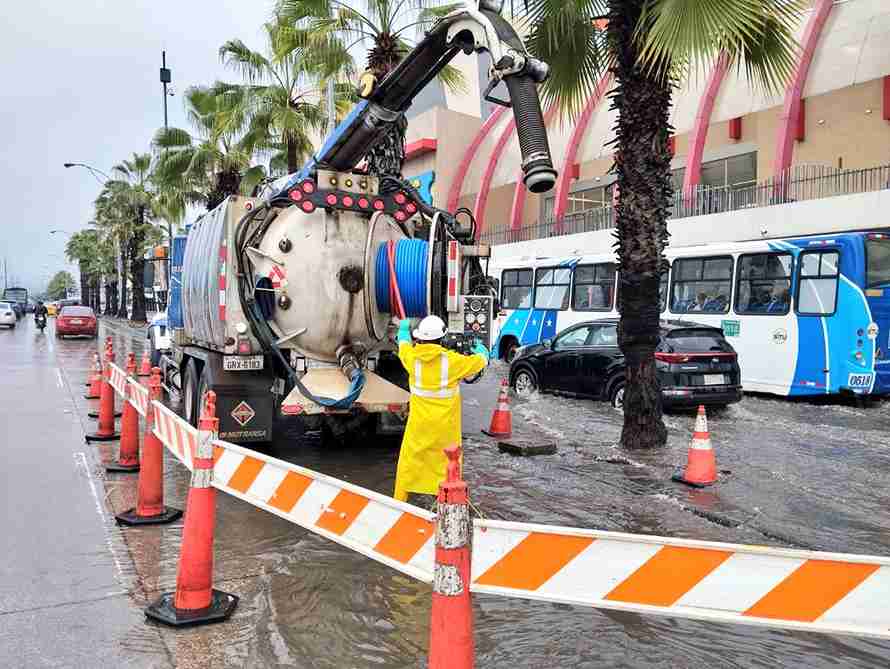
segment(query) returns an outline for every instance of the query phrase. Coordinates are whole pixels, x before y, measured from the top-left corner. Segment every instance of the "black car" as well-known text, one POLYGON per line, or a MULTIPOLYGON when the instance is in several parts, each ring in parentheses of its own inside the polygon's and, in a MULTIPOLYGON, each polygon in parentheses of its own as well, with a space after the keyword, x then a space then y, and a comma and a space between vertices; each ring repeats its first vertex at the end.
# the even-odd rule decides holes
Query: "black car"
MULTIPOLYGON (((553 339, 519 349, 510 367, 510 384, 521 397, 537 390, 608 400, 617 408, 622 407, 626 374, 624 357, 618 347, 617 334, 617 318, 579 323, 566 329, 553 339)), ((739 401, 742 395, 737 354, 725 338, 721 329, 685 321, 662 321, 660 341, 655 354, 664 406, 724 405, 739 401)))

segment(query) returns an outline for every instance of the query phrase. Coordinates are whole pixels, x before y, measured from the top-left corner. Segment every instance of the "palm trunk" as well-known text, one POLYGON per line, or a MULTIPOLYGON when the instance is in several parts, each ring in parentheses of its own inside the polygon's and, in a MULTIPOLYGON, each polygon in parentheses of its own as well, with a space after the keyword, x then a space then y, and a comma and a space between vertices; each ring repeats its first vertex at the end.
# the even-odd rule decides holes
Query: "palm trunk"
POLYGON ((145 235, 144 230, 145 208, 140 206, 138 212, 137 231, 132 236, 129 246, 129 261, 132 290, 132 303, 131 320, 142 323, 146 321, 146 313, 144 279, 145 263, 143 249, 145 235))
POLYGON ((127 242, 122 238, 119 243, 118 264, 119 287, 118 292, 118 308, 116 314, 118 318, 127 319, 128 315, 127 302, 127 279, 128 273, 127 250, 127 242))
POLYGON ((80 285, 80 301, 81 305, 89 305, 89 297, 90 299, 89 291, 88 276, 85 269, 84 262, 80 261, 78 264, 80 285))
POLYGON ((616 209, 617 247, 619 262, 619 345, 626 359, 627 381, 624 397, 624 424, 621 437, 622 446, 628 448, 650 448, 666 443, 667 432, 662 419, 661 391, 654 356, 659 339, 659 306, 658 291, 660 274, 667 268, 664 252, 668 237, 666 222, 672 189, 670 181, 669 120, 672 87, 669 78, 641 68, 635 32, 646 0, 611 0, 607 33, 611 50, 616 56, 614 71, 616 83, 612 104, 618 111, 615 166, 619 196, 616 209))
POLYGON ((292 174, 299 170, 300 166, 298 163, 298 148, 296 142, 292 140, 286 140, 286 153, 288 174, 292 174))

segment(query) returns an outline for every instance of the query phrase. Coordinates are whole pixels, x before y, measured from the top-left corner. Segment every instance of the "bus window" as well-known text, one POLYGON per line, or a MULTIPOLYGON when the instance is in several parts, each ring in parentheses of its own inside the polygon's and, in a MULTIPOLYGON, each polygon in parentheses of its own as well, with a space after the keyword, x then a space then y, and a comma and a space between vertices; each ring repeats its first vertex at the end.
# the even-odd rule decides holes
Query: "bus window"
POLYGON ((612 263, 605 263, 594 265, 576 265, 575 272, 572 307, 576 311, 608 311, 612 308, 615 290, 615 279, 616 265, 612 263))
POLYGON ((543 309, 566 310, 569 306, 569 300, 572 270, 568 268, 551 267, 538 269, 536 275, 536 281, 534 305, 535 309, 543 309))
POLYGON ((502 271, 502 287, 501 308, 506 309, 527 309, 532 307, 532 285, 533 274, 531 269, 514 269, 502 271))
POLYGON ((890 237, 884 234, 869 234, 865 241, 867 262, 866 275, 866 288, 881 286, 890 284, 890 237))
POLYGON ((821 316, 833 314, 836 308, 839 274, 838 268, 839 254, 835 249, 828 251, 806 251, 801 253, 800 260, 800 279, 798 287, 797 304, 797 312, 802 315, 816 315, 821 316))
POLYGON ((761 253, 740 256, 738 262, 735 304, 735 312, 741 314, 786 314, 790 311, 791 277, 794 257, 788 253, 761 253))
POLYGON ((728 313, 732 280, 732 269, 733 259, 729 256, 710 258, 686 258, 673 260, 672 269, 673 276, 670 308, 673 313, 704 312, 717 313, 728 313))

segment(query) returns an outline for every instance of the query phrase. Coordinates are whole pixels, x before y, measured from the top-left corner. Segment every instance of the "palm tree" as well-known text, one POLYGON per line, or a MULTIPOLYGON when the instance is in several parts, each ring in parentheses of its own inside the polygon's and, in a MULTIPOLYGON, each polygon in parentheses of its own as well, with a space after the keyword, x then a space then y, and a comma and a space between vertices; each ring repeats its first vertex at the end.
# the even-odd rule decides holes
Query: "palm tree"
MULTIPOLYGON (((270 153, 272 166, 286 164, 288 173, 295 172, 312 150, 312 134, 323 130, 326 118, 323 92, 326 79, 351 72, 351 64, 347 53, 336 40, 328 36, 276 20, 265 25, 267 40, 267 53, 252 50, 239 39, 228 40, 219 50, 220 57, 225 65, 239 72, 245 80, 244 84, 216 83, 213 91, 223 102, 226 132, 244 133, 245 141, 253 148, 270 153)), ((350 87, 339 83, 335 88, 337 105, 345 112, 350 87)))
POLYGON ((95 304, 93 275, 97 272, 100 259, 100 248, 98 231, 94 229, 85 229, 72 234, 66 243, 65 254, 69 261, 77 262, 78 266, 81 289, 81 301, 89 307, 95 304))
MULTIPOLYGON (((306 26, 313 35, 329 35, 344 41, 347 51, 360 45, 367 49, 366 71, 380 81, 405 57, 412 45, 410 35, 412 31, 416 34, 429 27, 439 18, 456 9, 461 4, 441 2, 437 0, 414 0, 408 4, 403 0, 364 0, 365 11, 361 11, 343 0, 278 0, 277 7, 280 22, 296 26, 306 26)), ((407 122, 402 115, 389 134, 374 147, 367 158, 369 173, 374 174, 400 174, 404 161, 404 144, 407 122)), ((458 69, 448 66, 439 75, 439 79, 453 90, 463 89, 466 85, 458 69)))
POLYGON ((570 113, 576 113, 607 67, 613 74, 612 106, 617 112, 614 167, 619 195, 616 210, 616 247, 619 260, 619 345, 627 361, 627 383, 624 398, 624 425, 620 442, 626 447, 654 447, 667 441, 654 355, 659 335, 659 280, 667 265, 663 252, 669 238, 666 223, 672 191, 670 178, 669 115, 673 90, 685 74, 699 71, 719 57, 745 72, 750 80, 766 89, 777 90, 791 74, 796 62, 797 47, 792 31, 807 3, 803 0, 528 0, 526 17, 531 27, 529 45, 534 54, 551 65, 552 75, 544 89, 544 100, 558 103, 570 113))
POLYGON ((248 195, 265 175, 261 166, 250 167, 254 146, 236 136, 225 127, 232 113, 230 96, 220 93, 217 87, 195 86, 186 90, 185 103, 188 118, 198 134, 194 136, 184 129, 173 127, 158 129, 151 144, 158 159, 153 171, 153 179, 168 206, 183 210, 189 205, 204 201, 208 210, 213 209, 228 196, 244 192, 248 195))

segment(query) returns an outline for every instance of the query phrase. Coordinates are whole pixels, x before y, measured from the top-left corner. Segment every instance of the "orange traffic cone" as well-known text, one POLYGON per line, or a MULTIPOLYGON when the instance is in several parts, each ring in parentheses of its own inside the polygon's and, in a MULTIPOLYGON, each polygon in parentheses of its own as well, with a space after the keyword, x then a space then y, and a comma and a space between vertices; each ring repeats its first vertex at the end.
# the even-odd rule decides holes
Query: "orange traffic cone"
POLYGON ((503 380, 499 394, 497 405, 493 413, 490 426, 487 430, 483 430, 483 433, 491 437, 508 438, 512 435, 512 416, 509 404, 508 391, 508 381, 503 380))
POLYGON ((148 407, 143 438, 136 507, 116 516, 117 523, 125 525, 144 525, 168 523, 177 520, 182 514, 181 510, 164 506, 163 475, 163 445, 153 431, 155 411, 153 402, 161 400, 161 389, 160 368, 154 368, 148 385, 150 401, 148 407))
POLYGON ((146 609, 146 617, 176 627, 223 621, 231 615, 240 599, 236 596, 212 588, 213 564, 213 544, 215 517, 215 490, 212 485, 213 467, 213 442, 218 433, 219 421, 216 415, 216 394, 212 390, 206 394, 204 407, 199 420, 199 432, 193 471, 188 494, 176 588, 175 592, 164 594, 146 609))
MULTIPOLYGON (((99 419, 101 416, 101 405, 100 407, 100 411, 92 411, 88 412, 88 418, 99 419)), ((109 351, 114 349, 110 336, 106 344, 106 358, 109 351)), ((118 418, 122 416, 122 412, 113 407, 113 417, 118 418)), ((112 401, 115 397, 115 392, 112 386, 112 401)), ((110 368, 106 371, 110 380, 110 368)), ((98 395, 101 401, 101 386, 98 395)))
POLYGON ((102 376, 102 366, 99 353, 98 352, 94 354, 94 371, 90 383, 90 389, 84 397, 87 399, 100 399, 102 376))
POLYGON ((114 398, 115 392, 110 383, 110 365, 115 360, 113 349, 110 345, 106 350, 106 363, 103 369, 102 383, 100 393, 100 406, 98 418, 98 428, 95 434, 84 435, 87 443, 98 441, 110 441, 118 439, 120 435, 115 432, 114 405, 114 398))
POLYGON ((474 665, 473 615, 470 588, 472 521, 470 516, 467 484, 461 479, 460 446, 453 446, 445 450, 448 461, 445 481, 439 484, 437 523, 435 538, 435 574, 433 582, 428 667, 432 669, 472 669, 474 665))
POLYGON ((140 368, 138 374, 139 377, 147 377, 151 375, 151 363, 149 355, 147 351, 143 355, 140 368))
POLYGON ((699 405, 694 434, 688 452, 688 460, 685 470, 682 475, 678 474, 674 476, 673 480, 697 487, 704 487, 714 484, 717 480, 717 472, 715 455, 711 445, 704 405, 699 405))
POLYGON ((123 400, 123 417, 121 424, 120 444, 117 462, 106 465, 106 472, 112 472, 133 473, 139 471, 139 417, 136 409, 130 401, 130 388, 129 379, 135 376, 136 368, 135 353, 129 352, 126 368, 128 382, 125 387, 125 394, 123 400))

